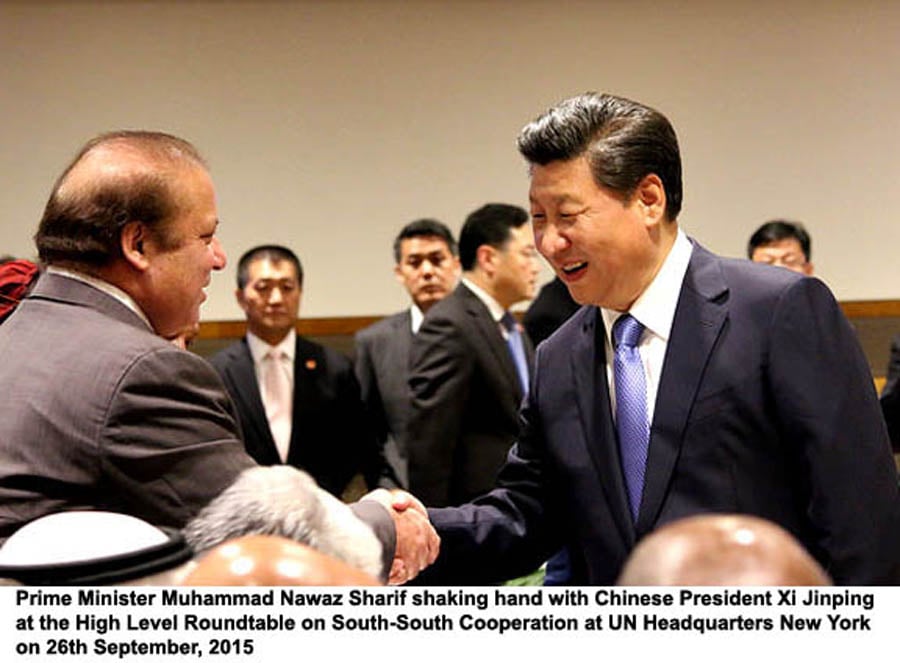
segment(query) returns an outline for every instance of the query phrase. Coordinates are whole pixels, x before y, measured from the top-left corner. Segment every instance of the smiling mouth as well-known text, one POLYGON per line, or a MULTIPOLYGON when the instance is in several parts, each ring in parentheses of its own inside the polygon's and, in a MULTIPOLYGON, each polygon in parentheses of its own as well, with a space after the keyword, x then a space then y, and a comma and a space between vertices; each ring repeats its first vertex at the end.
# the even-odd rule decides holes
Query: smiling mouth
POLYGON ((587 261, 582 261, 580 262, 571 264, 561 267, 560 270, 564 275, 570 276, 574 275, 584 270, 587 266, 587 261))

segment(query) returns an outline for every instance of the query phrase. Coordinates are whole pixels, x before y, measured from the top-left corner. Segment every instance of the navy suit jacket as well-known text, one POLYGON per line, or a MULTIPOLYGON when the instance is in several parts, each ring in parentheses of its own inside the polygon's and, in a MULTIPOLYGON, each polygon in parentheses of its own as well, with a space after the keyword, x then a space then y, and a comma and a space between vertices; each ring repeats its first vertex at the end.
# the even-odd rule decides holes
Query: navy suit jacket
POLYGON ((456 509, 433 509, 429 512, 443 540, 438 563, 422 577, 422 583, 481 583, 525 573, 564 543, 570 548, 573 584, 612 584, 638 539, 664 523, 702 512, 749 513, 774 521, 793 533, 841 584, 893 584, 900 578, 900 500, 896 473, 869 369, 852 330, 824 283, 815 279, 745 261, 719 258, 695 245, 679 298, 663 366, 651 433, 645 488, 637 523, 630 518, 609 402, 603 321, 596 307, 585 307, 539 347, 531 391, 522 409, 523 431, 499 477, 498 488, 487 496, 456 509))
MULTIPOLYGON (((326 490, 339 496, 356 473, 362 472, 369 487, 375 487, 384 465, 364 410, 359 389, 350 360, 342 354, 298 336, 295 345, 293 423, 287 464, 306 470, 326 490)), ((272 465, 281 463, 267 420, 249 346, 245 338, 214 355, 210 361, 219 373, 235 404, 245 446, 249 454, 261 465, 272 465)))

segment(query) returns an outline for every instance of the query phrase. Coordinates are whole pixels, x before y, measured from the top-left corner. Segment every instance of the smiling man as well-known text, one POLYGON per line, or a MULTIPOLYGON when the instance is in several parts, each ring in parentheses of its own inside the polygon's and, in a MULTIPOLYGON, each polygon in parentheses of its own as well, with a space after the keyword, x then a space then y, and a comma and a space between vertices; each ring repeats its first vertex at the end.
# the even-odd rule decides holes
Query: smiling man
POLYGON ((296 335, 295 326, 300 308, 303 285, 303 271, 299 260, 291 249, 277 245, 263 245, 249 249, 238 262, 236 298, 247 319, 246 337, 218 353, 209 360, 221 376, 236 406, 245 446, 249 454, 262 465, 288 464, 306 470, 323 487, 339 497, 355 474, 362 473, 368 485, 374 488, 385 470, 384 463, 365 415, 359 387, 350 360, 343 354, 296 335))
POLYGON ((0 402, 0 545, 25 524, 59 511, 98 510, 128 514, 160 527, 183 528, 207 511, 216 516, 214 529, 309 535, 317 523, 363 520, 380 540, 384 574, 393 565, 391 580, 409 579, 436 554, 437 541, 420 507, 395 510, 387 490, 371 494, 347 510, 300 472, 285 468, 261 468, 244 452, 231 402, 214 370, 201 358, 169 342, 194 331, 212 272, 223 268, 227 259, 216 236, 218 220, 214 189, 204 160, 190 142, 155 131, 116 131, 89 140, 55 183, 34 238, 43 268, 38 281, 0 328, 0 383, 6 395, 0 402), (312 524, 305 516, 311 513, 320 514, 312 524))
POLYGON ((430 514, 443 538, 441 557, 424 582, 496 581, 528 570, 563 543, 570 551, 573 584, 612 584, 635 543, 660 526, 686 516, 709 512, 746 513, 773 521, 792 533, 840 584, 894 583, 900 580, 900 505, 896 475, 867 364, 852 330, 826 286, 819 280, 741 260, 720 259, 686 237, 677 224, 682 198, 680 153, 674 130, 665 117, 647 106, 612 95, 587 94, 564 101, 524 128, 517 144, 530 165, 530 199, 536 245, 583 307, 538 349, 531 389, 522 408, 523 429, 493 492, 457 509, 431 509, 430 514))

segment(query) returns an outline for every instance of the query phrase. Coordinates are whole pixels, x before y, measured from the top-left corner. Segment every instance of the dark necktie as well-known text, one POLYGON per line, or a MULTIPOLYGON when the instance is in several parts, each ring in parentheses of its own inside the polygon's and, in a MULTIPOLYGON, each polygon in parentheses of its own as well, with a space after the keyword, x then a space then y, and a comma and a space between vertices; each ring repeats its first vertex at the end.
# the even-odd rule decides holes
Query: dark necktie
POLYGON ((508 310, 501 318, 500 322, 507 331, 507 337, 506 342, 516 368, 523 394, 527 396, 529 379, 528 368, 523 339, 515 319, 508 310))
POLYGON ((616 403, 616 424, 623 472, 633 519, 637 520, 640 506, 645 476, 649 439, 649 423, 647 417, 647 403, 645 373, 637 346, 644 328, 642 324, 629 314, 620 317, 613 326, 613 336, 615 341, 614 372, 616 403))

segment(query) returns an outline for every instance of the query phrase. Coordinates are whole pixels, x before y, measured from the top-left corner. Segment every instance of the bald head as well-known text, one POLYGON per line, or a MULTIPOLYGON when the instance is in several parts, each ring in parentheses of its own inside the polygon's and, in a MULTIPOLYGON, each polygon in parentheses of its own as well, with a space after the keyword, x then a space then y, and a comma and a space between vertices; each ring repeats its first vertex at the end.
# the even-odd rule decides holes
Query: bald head
POLYGON ((118 131, 100 135, 86 144, 56 182, 45 209, 35 240, 41 260, 46 264, 64 264, 75 267, 102 267, 121 255, 119 243, 121 230, 129 221, 140 221, 162 241, 166 238, 166 223, 181 212, 183 194, 178 184, 186 171, 199 168, 206 170, 206 164, 195 148, 185 140, 164 133, 145 131, 118 131))
POLYGON ((286 538, 274 536, 252 535, 230 540, 210 550, 183 581, 185 585, 226 585, 259 586, 299 585, 308 586, 370 586, 379 584, 374 577, 342 561, 286 538))
POLYGON ((819 564, 788 532, 771 522, 748 515, 706 514, 682 519, 666 525, 643 539, 630 556, 618 580, 619 585, 644 586, 694 585, 701 586, 765 586, 770 585, 803 586, 831 585, 831 581, 819 564))

